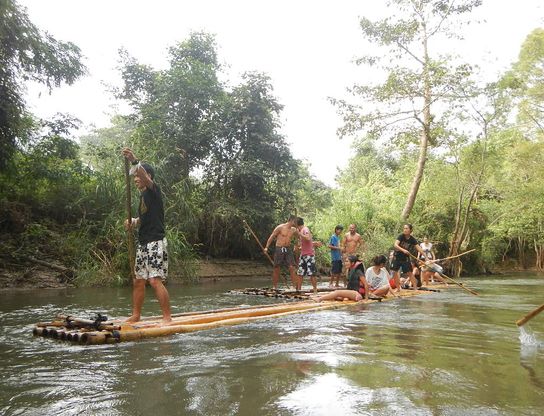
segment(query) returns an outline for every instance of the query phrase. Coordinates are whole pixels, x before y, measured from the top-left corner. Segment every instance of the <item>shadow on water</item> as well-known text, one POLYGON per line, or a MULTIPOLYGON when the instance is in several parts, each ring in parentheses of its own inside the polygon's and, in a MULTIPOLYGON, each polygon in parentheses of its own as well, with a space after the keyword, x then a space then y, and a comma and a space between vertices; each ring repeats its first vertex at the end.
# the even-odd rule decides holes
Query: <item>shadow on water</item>
MULTIPOLYGON (((113 345, 83 347, 30 336, 32 323, 49 319, 62 311, 85 316, 99 311, 113 317, 128 315, 131 296, 130 289, 81 289, 4 293, 1 308, 0 351, 3 361, 0 371, 0 414, 5 415, 146 415, 150 414, 197 415, 352 415, 368 414, 389 415, 541 414, 544 397, 544 350, 541 339, 544 333, 544 315, 531 321, 531 330, 522 335, 513 322, 534 307, 534 301, 544 297, 540 276, 507 278, 466 279, 465 283, 482 294, 477 298, 455 288, 414 298, 294 315, 205 331, 113 345)), ((277 303, 278 299, 226 294, 228 290, 245 286, 265 286, 267 281, 246 281, 219 282, 203 285, 169 287, 173 313, 234 306, 277 303)), ((149 290, 143 312, 147 315, 159 314, 160 308, 149 290)))

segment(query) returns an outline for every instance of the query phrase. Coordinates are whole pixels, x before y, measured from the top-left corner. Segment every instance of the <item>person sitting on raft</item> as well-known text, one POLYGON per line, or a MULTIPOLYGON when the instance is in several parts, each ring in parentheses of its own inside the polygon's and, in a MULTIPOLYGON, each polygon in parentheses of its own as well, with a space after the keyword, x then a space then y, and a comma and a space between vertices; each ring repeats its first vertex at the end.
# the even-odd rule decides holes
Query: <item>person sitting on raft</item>
POLYGON ((372 262, 373 266, 367 269, 365 275, 368 287, 370 293, 376 296, 382 297, 387 296, 388 293, 394 294, 390 287, 389 278, 389 274, 386 268, 387 259, 384 255, 380 255, 373 258, 372 262))
MULTIPOLYGON (((436 280, 441 283, 447 285, 447 282, 443 279, 441 275, 444 272, 442 267, 438 263, 442 259, 434 259, 432 260, 428 260, 420 264, 421 269, 424 274, 431 275, 433 282, 436 280)), ((426 285, 428 282, 428 276, 427 279, 426 285)))
POLYGON ((336 290, 325 295, 317 297, 315 301, 320 302, 326 300, 344 300, 361 301, 363 298, 368 299, 369 288, 365 277, 363 264, 359 260, 358 255, 351 255, 347 258, 349 270, 347 288, 345 289, 336 290))

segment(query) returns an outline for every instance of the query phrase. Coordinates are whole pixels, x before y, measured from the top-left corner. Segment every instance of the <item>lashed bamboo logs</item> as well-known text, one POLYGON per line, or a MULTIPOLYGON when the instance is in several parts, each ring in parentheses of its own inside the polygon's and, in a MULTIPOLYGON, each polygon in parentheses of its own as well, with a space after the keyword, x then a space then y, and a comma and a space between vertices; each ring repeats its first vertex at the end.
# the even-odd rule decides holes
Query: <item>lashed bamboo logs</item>
MULTIPOLYGON (((173 321, 166 324, 162 323, 161 317, 155 317, 154 320, 148 319, 135 323, 128 323, 117 320, 110 320, 103 322, 99 319, 95 320, 78 318, 69 316, 60 316, 61 321, 37 324, 33 331, 34 335, 69 341, 86 345, 106 344, 140 339, 210 329, 222 326, 241 324, 274 317, 281 317, 304 312, 338 308, 347 305, 357 304, 357 302, 349 301, 344 302, 328 301, 320 303, 311 301, 291 302, 277 304, 248 307, 227 308, 208 311, 186 312, 173 317, 173 321)), ((409 297, 432 292, 410 291, 401 291, 401 297, 409 297)), ((361 303, 373 303, 379 300, 366 300, 361 303)))

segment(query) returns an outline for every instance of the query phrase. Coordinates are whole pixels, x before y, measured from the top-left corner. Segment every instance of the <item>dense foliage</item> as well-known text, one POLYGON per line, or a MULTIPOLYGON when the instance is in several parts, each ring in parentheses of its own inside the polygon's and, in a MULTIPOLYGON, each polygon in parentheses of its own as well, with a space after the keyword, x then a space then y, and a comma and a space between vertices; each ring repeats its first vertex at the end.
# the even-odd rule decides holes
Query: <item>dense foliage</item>
MULTIPOLYGON (((294 158, 279 130, 282 107, 274 96, 271 80, 263 73, 247 72, 236 86, 227 83, 212 35, 196 32, 168 50, 169 64, 162 70, 143 65, 124 51, 120 51, 122 84, 115 94, 130 105, 130 113, 113 117, 111 126, 77 136, 78 121, 62 114, 51 120, 38 120, 26 111, 21 96, 25 79, 34 78, 53 88, 62 81, 72 82, 83 73, 78 47, 56 41, 35 28, 14 1, 2 1, 0 33, 2 37, 0 120, 2 151, 0 170, 0 243, 3 257, 14 263, 30 258, 57 259, 75 271, 80 284, 120 284, 128 282, 126 238, 123 228, 125 187, 121 147, 130 146, 139 158, 152 164, 165 196, 167 229, 174 276, 194 276, 193 260, 196 256, 262 258, 260 250, 242 224, 245 219, 264 242, 274 226, 293 213, 303 216, 317 239, 327 242, 336 224, 356 223, 367 244, 366 259, 389 251, 407 215, 419 239, 428 234, 441 257, 475 247, 477 251, 448 266, 451 271, 489 271, 497 265, 544 268, 544 225, 541 213, 544 208, 543 128, 542 107, 544 100, 544 29, 533 31, 522 46, 518 61, 498 80, 482 80, 476 68, 462 63, 450 66, 445 54, 406 68, 389 63, 386 80, 380 85, 354 88, 357 105, 336 101, 347 121, 341 133, 355 136, 353 157, 338 177, 338 187, 333 190, 309 175, 307 166, 294 158), (424 137, 424 164, 415 161, 424 137), (415 171, 418 176, 417 191, 412 195, 415 171), (414 200, 407 213, 407 194, 414 200), (432 107, 424 103, 431 96, 432 107)), ((405 10, 410 0, 391 1, 399 10, 398 21, 371 22, 363 18, 361 26, 365 36, 393 50, 394 57, 430 40, 412 11, 405 10)), ((444 22, 469 13, 480 1, 465 1, 456 10, 444 8, 448 1, 417 2, 419 6, 431 7, 422 16, 448 30, 444 22)), ((322 266, 328 262, 328 250, 322 247, 318 254, 322 266)), ((359 62, 375 65, 377 60, 367 57, 359 62)))

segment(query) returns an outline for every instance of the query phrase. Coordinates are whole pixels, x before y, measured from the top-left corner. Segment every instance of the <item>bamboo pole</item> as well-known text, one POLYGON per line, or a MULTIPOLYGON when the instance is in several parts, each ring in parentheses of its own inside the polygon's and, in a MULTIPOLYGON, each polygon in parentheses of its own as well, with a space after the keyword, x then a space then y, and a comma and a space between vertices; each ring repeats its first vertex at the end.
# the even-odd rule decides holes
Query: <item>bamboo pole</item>
POLYGON ((135 249, 134 236, 132 226, 131 188, 130 173, 130 163, 128 159, 124 157, 124 162, 126 189, 126 208, 127 218, 129 226, 127 232, 127 238, 129 261, 130 274, 131 282, 135 277, 135 273, 134 269, 135 265, 135 249))
MULTIPOLYGON (((470 289, 466 287, 462 284, 456 281, 450 277, 439 271, 431 269, 433 271, 439 273, 440 276, 449 280, 463 289, 476 296, 479 296, 479 294, 471 289, 470 289)), ((408 251, 409 256, 416 260, 420 265, 425 265, 425 262, 421 260, 409 252, 408 251)))
POLYGON ((43 336, 43 333, 45 329, 44 327, 40 327, 36 326, 33 330, 33 335, 36 336, 43 336))
MULTIPOLYGON (((286 303, 278 303, 276 304, 260 305, 239 307, 235 307, 218 309, 205 311, 181 312, 183 313, 171 314, 172 318, 182 317, 189 316, 195 316, 227 312, 242 310, 257 309, 283 305, 286 303)), ((142 318, 139 322, 155 320, 162 319, 162 316, 156 316, 152 317, 142 318)))
POLYGON ((118 342, 113 336, 113 333, 109 331, 94 331, 90 332, 86 332, 79 337, 79 344, 89 345, 108 344, 112 344, 118 342))
POLYGON ((251 309, 247 309, 222 313, 205 315, 189 316, 176 319, 166 325, 159 321, 153 322, 141 322, 133 324, 123 325, 121 326, 121 330, 172 326, 194 324, 199 324, 203 323, 216 322, 229 319, 253 317, 263 317, 289 311, 303 311, 310 310, 316 307, 316 302, 300 302, 296 303, 287 303, 280 306, 276 306, 267 308, 251 309))
MULTIPOLYGON (((268 259, 273 267, 275 267, 274 262, 268 252, 267 252, 257 236, 249 225, 245 220, 246 219, 242 219, 243 224, 245 225, 252 235, 258 244, 262 251, 268 259)), ((285 282, 285 286, 289 288, 289 285, 287 279, 284 274, 280 272, 281 276, 283 277, 285 282)))
POLYGON ((58 319, 63 319, 63 325, 67 327, 86 328, 91 328, 99 330, 110 330, 119 329, 119 325, 114 325, 113 321, 107 321, 99 322, 98 325, 96 320, 80 318, 70 316, 58 315, 58 319))
POLYGON ((444 261, 449 260, 451 259, 460 257, 471 252, 475 251, 477 249, 472 249, 457 255, 448 257, 442 259, 438 259, 435 261, 444 261))
MULTIPOLYGON (((159 327, 120 331, 114 331, 113 336, 119 339, 119 341, 132 341, 147 338, 195 331, 213 329, 221 326, 234 325, 250 322, 263 318, 260 316, 251 316, 247 317, 239 317, 199 324, 190 324, 172 325, 159 327)), ((350 304, 355 304, 356 302, 333 302, 325 304, 314 303, 314 307, 310 309, 309 308, 303 311, 315 311, 336 308, 350 304)), ((268 317, 281 317, 304 312, 300 310, 291 310, 270 315, 268 317)))
POLYGON ((516 320, 516 324, 517 326, 521 326, 523 325, 528 321, 536 316, 543 311, 544 311, 544 304, 543 304, 530 312, 526 315, 517 321, 516 320))

